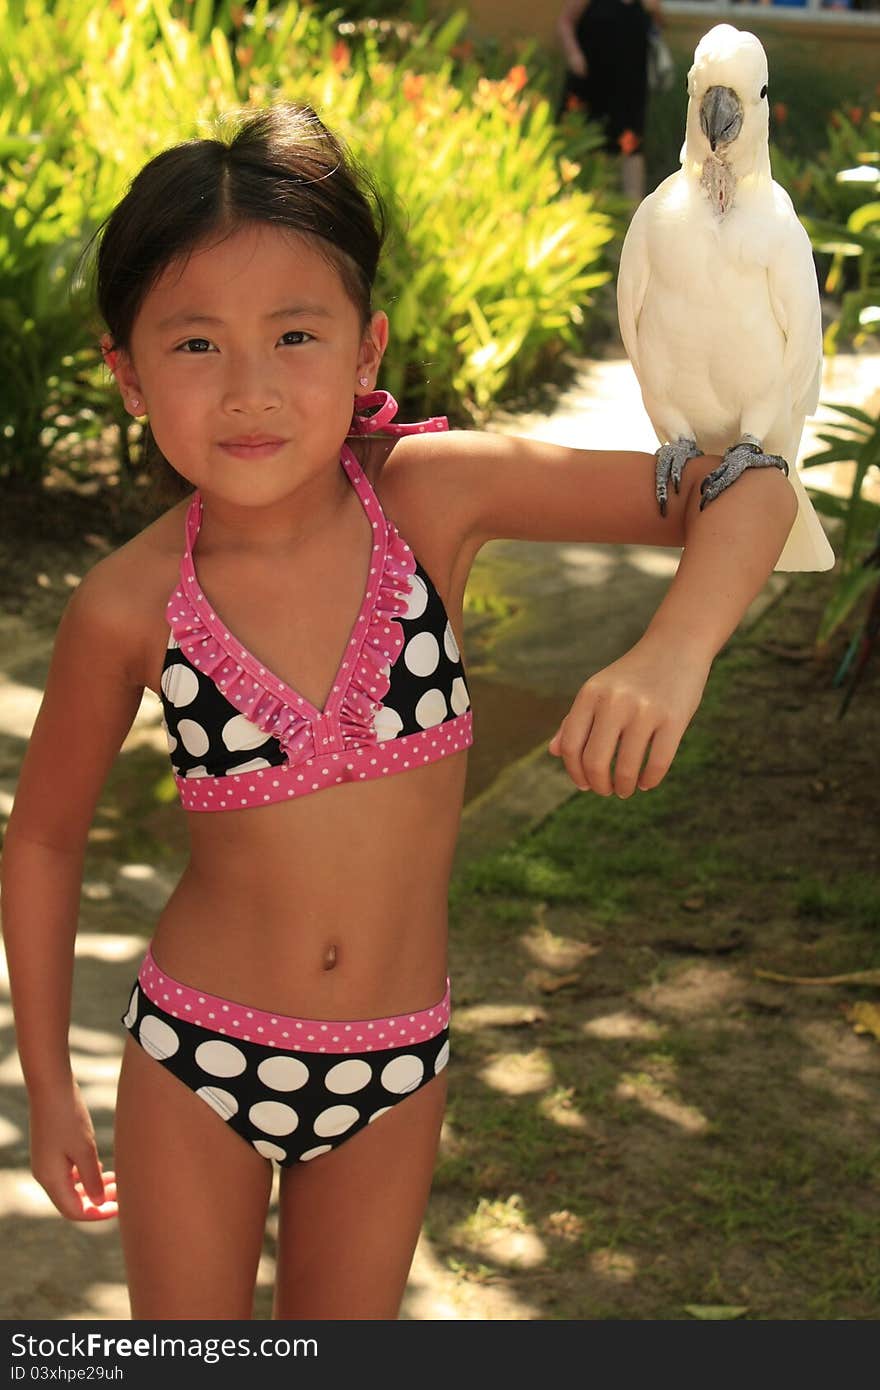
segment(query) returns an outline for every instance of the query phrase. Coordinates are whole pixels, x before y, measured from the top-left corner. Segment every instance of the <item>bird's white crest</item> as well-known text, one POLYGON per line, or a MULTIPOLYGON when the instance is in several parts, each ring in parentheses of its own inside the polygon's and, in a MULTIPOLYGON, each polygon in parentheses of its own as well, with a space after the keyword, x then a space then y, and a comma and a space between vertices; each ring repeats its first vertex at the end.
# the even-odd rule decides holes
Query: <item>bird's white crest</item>
POLYGON ((692 71, 710 66, 714 68, 720 65, 734 63, 744 70, 747 64, 754 67, 757 74, 763 73, 763 81, 767 80, 767 61, 763 47, 758 38, 750 32, 736 29, 733 25, 724 23, 716 26, 701 38, 695 51, 692 71))

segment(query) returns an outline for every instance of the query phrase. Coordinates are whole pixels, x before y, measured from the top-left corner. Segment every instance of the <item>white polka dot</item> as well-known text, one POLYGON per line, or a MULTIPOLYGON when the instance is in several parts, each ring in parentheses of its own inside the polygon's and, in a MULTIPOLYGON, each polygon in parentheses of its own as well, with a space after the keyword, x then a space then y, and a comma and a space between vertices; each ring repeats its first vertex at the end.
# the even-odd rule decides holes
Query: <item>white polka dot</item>
POLYGON ((239 1075, 246 1069, 246 1059, 242 1051, 232 1043, 216 1040, 200 1044, 196 1049, 194 1056, 197 1065, 204 1071, 212 1075, 227 1077, 239 1075))
POLYGON ((437 1074, 444 1069, 448 1062, 450 1050, 449 1042, 447 1039, 442 1046, 438 1054, 434 1064, 434 1072, 437 1074))
POLYGON ((453 682, 450 694, 450 703, 453 711, 456 715, 460 715, 466 712, 470 704, 467 688, 464 681, 461 677, 456 677, 453 682))
POLYGON ((352 1106, 338 1105, 329 1108, 320 1113, 314 1121, 314 1132, 321 1137, 331 1137, 342 1133, 351 1127, 359 1117, 359 1111, 352 1106))
POLYGON ((350 1059, 334 1065, 326 1074, 325 1083, 327 1089, 337 1094, 349 1094, 361 1089, 369 1083, 372 1077, 372 1068, 365 1061, 357 1059, 350 1059))
POLYGON ((226 1120, 237 1112, 239 1107, 237 1101, 233 1095, 227 1091, 219 1088, 205 1086, 197 1089, 196 1094, 209 1104, 212 1108, 226 1120))
POLYGON ((443 694, 438 688, 432 688, 422 695, 415 708, 415 719, 422 729, 439 725, 447 717, 447 704, 443 694))
POLYGON ((387 1106, 381 1108, 373 1113, 370 1117, 368 1123, 371 1124, 380 1116, 388 1112, 393 1107, 387 1106))
POLYGON ((163 672, 160 683, 163 692, 170 703, 179 708, 191 704, 198 694, 199 688, 198 679, 194 671, 188 666, 175 663, 163 672))
POLYGON ((409 578, 410 590, 407 600, 407 609, 401 616, 407 619, 414 619, 420 617, 427 605, 428 597, 427 588, 420 576, 414 574, 409 578))
POLYGON ((154 1015, 147 1015, 142 1020, 139 1027, 139 1038, 144 1049, 150 1056, 160 1059, 165 1059, 175 1054, 180 1047, 179 1039, 172 1027, 154 1015))
POLYGON ((173 752, 178 747, 178 740, 170 731, 163 721, 166 737, 167 745, 169 753, 173 752))
POLYGON ((446 653, 450 661, 457 662, 460 658, 460 651, 450 623, 447 621, 443 640, 446 653))
POLYGON ((405 1054, 395 1058, 384 1067, 381 1074, 381 1081, 385 1089, 397 1093, 403 1093, 414 1089, 422 1079, 424 1072, 424 1066, 419 1057, 413 1054, 405 1054))
POLYGON ((272 766, 265 758, 257 758, 243 764, 236 765, 231 771, 237 774, 261 770, 272 766))
POLYGON ((436 639, 432 633, 425 631, 417 634, 408 643, 404 652, 404 661, 407 667, 414 675, 424 677, 433 673, 436 669, 439 661, 440 653, 439 646, 436 639))
POLYGON ((274 1135, 283 1135, 291 1133, 298 1127, 299 1117, 291 1107, 275 1101, 262 1101, 251 1106, 248 1112, 248 1116, 252 1123, 265 1132, 274 1135))
POLYGON ((209 739, 203 727, 193 720, 184 719, 179 721, 178 728, 179 737, 187 751, 193 756, 203 756, 209 749, 209 739))
POLYGON ((293 1091, 305 1085, 309 1078, 308 1067, 298 1059, 285 1057, 276 1057, 264 1060, 257 1068, 257 1074, 262 1082, 274 1090, 285 1091, 293 1091))
POLYGON ((200 765, 188 770, 186 774, 186 778, 196 779, 208 776, 207 770, 204 765, 200 765))
POLYGON ((257 747, 266 741, 267 735, 243 715, 235 715, 227 721, 221 732, 221 737, 224 744, 230 751, 246 750, 257 747))
POLYGON ((373 724, 378 741, 383 742, 397 737, 403 727, 403 720, 396 710, 383 705, 375 714, 373 724))
POLYGON ((280 1147, 268 1141, 262 1140, 253 1141, 253 1146, 258 1153, 265 1158, 283 1161, 287 1156, 286 1151, 280 1147))
POLYGON ((133 989, 127 1010, 123 1020, 124 1025, 128 1028, 132 1028, 136 1020, 137 1014, 136 1004, 138 992, 138 988, 136 984, 133 989))
POLYGON ((300 1155, 300 1161, 309 1161, 332 1150, 332 1145, 327 1144, 318 1146, 306 1151, 300 1155))

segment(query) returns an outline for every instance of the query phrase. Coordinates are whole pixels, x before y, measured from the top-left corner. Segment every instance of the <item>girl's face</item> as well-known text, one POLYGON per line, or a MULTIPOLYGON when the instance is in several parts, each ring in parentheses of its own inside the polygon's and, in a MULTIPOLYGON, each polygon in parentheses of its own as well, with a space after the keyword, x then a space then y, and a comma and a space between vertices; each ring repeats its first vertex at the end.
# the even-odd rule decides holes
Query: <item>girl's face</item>
POLYGON ((175 469, 192 484, 229 502, 247 506, 268 506, 335 463, 351 422, 354 396, 372 390, 387 339, 387 319, 378 312, 364 331, 358 312, 334 266, 305 240, 264 224, 253 224, 168 266, 145 298, 133 326, 130 355, 121 354, 117 377, 125 400, 139 396, 158 446, 175 469))

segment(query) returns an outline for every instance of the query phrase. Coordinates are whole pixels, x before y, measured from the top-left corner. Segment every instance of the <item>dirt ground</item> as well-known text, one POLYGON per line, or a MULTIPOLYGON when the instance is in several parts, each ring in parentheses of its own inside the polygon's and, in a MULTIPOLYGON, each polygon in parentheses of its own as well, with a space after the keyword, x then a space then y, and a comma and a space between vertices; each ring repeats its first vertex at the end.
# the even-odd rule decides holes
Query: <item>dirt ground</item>
MULTIPOLYGON (((450 1075, 452 1094, 432 1198, 403 1313, 408 1318, 676 1319, 690 1317, 875 1319, 880 1303, 880 1040, 858 1028, 854 1006, 880 1003, 880 889, 878 883, 880 652, 844 720, 830 680, 843 639, 820 661, 809 654, 829 576, 798 577, 752 630, 719 657, 717 691, 700 710, 670 787, 624 804, 573 795, 518 845, 497 848, 461 872, 453 894, 451 949, 457 1008, 450 1075), (813 986, 779 982, 757 972, 814 978, 868 970, 874 981, 813 986)), ((0 538, 0 647, 18 689, 37 685, 64 599, 92 561, 131 531, 132 515, 110 493, 91 499, 47 495, 0 538)), ((126 861, 147 862, 172 875, 184 851, 176 808, 134 790, 163 762, 160 749, 144 744, 114 771, 89 850, 83 918, 88 932, 146 932, 135 898, 121 919, 115 899, 99 890, 126 861)), ((112 1234, 74 1231, 56 1224, 51 1263, 2 1309, 8 1317, 117 1317, 120 1265, 112 1234), (80 1261, 86 1294, 75 1296, 60 1267, 80 1261)), ((46 1260, 46 1214, 4 1210, 3 1226, 19 1250, 46 1260)), ((5 731, 0 741, 0 786, 7 804, 24 741, 5 731)), ((7 1109, 9 1171, 24 1172, 21 1094, 7 1109)), ((96 1031, 115 1022, 80 1016, 77 1043, 95 1056, 113 1050, 96 1031)), ((111 1054, 95 1090, 99 1136, 109 1134, 111 1054)), ((273 1236, 270 1224, 255 1316, 269 1316, 273 1236)), ((10 1019, 4 1014, 5 1077, 12 1049, 10 1019)), ((122 962, 117 993, 123 998, 128 962, 122 962)), ((474 652, 491 648, 491 623, 474 652)), ((551 705, 535 708, 544 730, 551 705)))
POLYGON ((469 866, 455 904, 451 953, 458 974, 458 1085, 449 1108, 449 1148, 438 1171, 429 1231, 460 1274, 506 1300, 508 1317, 673 1319, 691 1316, 772 1319, 876 1318, 880 1309, 880 1039, 862 1026, 880 1027, 880 797, 872 761, 880 740, 880 657, 875 659, 844 720, 836 718, 842 694, 830 687, 842 643, 823 661, 809 657, 827 577, 800 578, 717 662, 713 682, 663 789, 625 803, 575 795, 523 839, 469 866))

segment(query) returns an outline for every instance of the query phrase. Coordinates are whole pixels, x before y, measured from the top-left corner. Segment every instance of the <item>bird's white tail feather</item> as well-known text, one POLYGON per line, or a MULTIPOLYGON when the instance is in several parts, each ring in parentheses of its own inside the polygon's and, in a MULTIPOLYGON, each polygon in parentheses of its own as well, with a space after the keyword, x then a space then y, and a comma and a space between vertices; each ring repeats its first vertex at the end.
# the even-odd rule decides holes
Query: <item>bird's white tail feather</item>
POLYGON ((805 571, 824 571, 832 568, 835 562, 835 555, 796 468, 790 468, 789 479, 798 497, 798 511, 788 537, 774 569, 783 572, 805 571))

